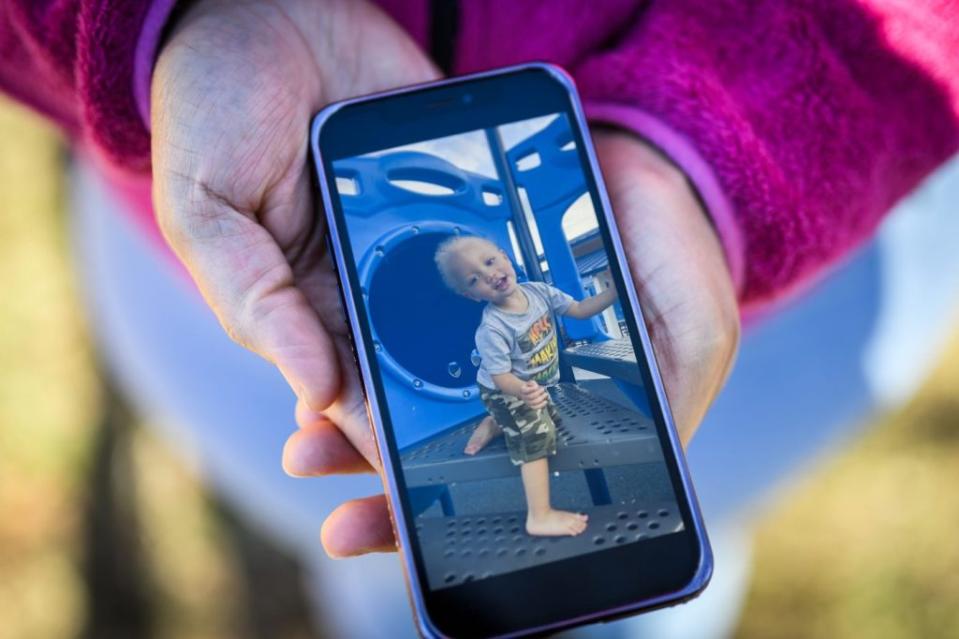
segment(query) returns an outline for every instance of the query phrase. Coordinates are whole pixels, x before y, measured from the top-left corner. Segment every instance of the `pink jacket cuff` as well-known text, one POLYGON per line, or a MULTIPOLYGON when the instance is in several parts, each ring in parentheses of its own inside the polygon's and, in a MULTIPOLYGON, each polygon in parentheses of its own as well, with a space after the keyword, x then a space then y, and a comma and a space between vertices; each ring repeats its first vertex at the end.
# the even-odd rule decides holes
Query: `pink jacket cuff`
POLYGON ((135 52, 133 79, 133 92, 138 110, 145 127, 150 131, 150 89, 154 65, 159 52, 160 41, 169 16, 176 4, 176 0, 154 0, 149 9, 139 36, 135 52))
POLYGON ((711 166, 705 161, 690 141, 660 120, 636 107, 606 102, 585 102, 585 111, 591 121, 614 125, 635 133, 655 146, 683 171, 693 186, 711 219, 722 244, 730 274, 738 296, 742 292, 745 276, 745 249, 743 236, 735 218, 732 206, 711 166))

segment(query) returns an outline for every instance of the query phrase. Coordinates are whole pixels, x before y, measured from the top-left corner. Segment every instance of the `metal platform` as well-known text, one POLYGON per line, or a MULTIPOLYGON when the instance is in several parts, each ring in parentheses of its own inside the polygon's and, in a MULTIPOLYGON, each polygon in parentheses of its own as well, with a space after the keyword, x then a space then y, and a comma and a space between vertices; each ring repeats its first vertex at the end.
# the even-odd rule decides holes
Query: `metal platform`
MULTIPOLYGON (((550 392, 561 416, 557 429, 557 454, 550 458, 550 471, 586 470, 618 465, 662 461, 662 455, 654 424, 646 416, 585 390, 576 384, 562 383, 551 388, 550 392)), ((480 417, 404 452, 401 456, 404 474, 409 488, 516 475, 518 471, 509 458, 503 437, 496 438, 474 457, 462 452, 480 417)))
POLYGON ((564 349, 563 354, 567 362, 575 367, 591 371, 640 386, 643 384, 635 353, 630 341, 625 339, 615 339, 587 344, 564 349))
POLYGON ((683 525, 674 502, 646 504, 635 503, 595 506, 585 510, 589 517, 588 529, 582 534, 574 537, 532 537, 525 532, 525 512, 517 512, 457 517, 421 517, 415 522, 426 564, 428 579, 432 589, 448 587, 509 572, 679 531, 683 525))

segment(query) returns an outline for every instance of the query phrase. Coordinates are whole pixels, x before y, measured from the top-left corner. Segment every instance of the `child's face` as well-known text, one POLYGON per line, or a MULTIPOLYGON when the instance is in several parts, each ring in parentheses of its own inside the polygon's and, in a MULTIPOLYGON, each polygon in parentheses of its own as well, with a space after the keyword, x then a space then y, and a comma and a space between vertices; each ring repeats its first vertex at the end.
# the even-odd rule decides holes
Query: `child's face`
POLYGON ((495 304, 504 302, 516 289, 516 274, 511 262, 503 251, 493 243, 480 239, 460 242, 456 247, 454 257, 450 265, 458 283, 458 289, 465 296, 476 301, 486 301, 495 304))

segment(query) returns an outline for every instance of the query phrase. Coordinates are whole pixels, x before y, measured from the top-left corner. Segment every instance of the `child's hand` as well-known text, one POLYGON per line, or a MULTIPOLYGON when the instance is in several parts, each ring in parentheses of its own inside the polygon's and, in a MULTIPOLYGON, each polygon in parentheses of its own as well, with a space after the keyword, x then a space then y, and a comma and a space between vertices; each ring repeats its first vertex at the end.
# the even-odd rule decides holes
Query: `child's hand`
POLYGON ((608 268, 599 274, 598 278, 602 283, 604 287, 604 291, 609 290, 614 299, 618 298, 618 290, 616 287, 610 268, 608 268))
POLYGON ((529 407, 535 410, 539 410, 543 408, 547 405, 549 398, 547 390, 534 381, 530 380, 523 383, 520 396, 529 407))

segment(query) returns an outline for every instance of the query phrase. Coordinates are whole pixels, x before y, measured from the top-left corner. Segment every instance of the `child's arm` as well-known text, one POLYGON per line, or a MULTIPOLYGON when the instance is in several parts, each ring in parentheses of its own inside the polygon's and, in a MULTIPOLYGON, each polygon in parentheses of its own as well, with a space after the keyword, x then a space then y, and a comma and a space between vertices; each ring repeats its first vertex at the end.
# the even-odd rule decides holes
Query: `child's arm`
POLYGON ((541 386, 534 381, 523 381, 514 374, 507 372, 508 373, 496 374, 490 376, 498 389, 504 393, 515 396, 523 400, 529 407, 537 410, 546 406, 548 399, 547 391, 541 386))
POLYGON ((618 297, 616 286, 609 286, 604 290, 598 294, 577 302, 577 301, 572 302, 562 314, 562 315, 578 319, 586 319, 595 315, 606 309, 614 303, 618 297))
POLYGON ((599 313, 607 308, 615 302, 618 296, 615 288, 609 288, 598 294, 578 302, 573 302, 563 315, 577 319, 587 319, 599 313))

